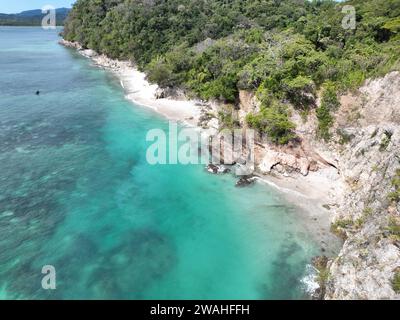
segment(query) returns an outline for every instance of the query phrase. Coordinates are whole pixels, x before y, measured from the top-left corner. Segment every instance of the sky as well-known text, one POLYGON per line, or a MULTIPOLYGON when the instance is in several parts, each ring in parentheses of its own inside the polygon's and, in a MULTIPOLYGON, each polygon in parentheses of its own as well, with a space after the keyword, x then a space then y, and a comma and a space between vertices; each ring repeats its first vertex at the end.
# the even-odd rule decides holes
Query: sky
POLYGON ((40 9, 46 5, 51 5, 57 8, 64 7, 70 8, 75 0, 0 0, 0 13, 20 13, 18 12, 34 9, 40 9))

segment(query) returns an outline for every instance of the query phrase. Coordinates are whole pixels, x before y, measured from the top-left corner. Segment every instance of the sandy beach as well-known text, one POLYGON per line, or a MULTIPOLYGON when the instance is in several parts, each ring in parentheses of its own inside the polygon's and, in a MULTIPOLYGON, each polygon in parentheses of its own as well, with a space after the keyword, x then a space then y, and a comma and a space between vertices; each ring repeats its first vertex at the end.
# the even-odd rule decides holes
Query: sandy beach
POLYGON ((91 59, 97 66, 109 70, 117 76, 126 94, 126 98, 139 105, 150 108, 169 119, 190 125, 196 127, 200 116, 200 101, 182 99, 178 100, 166 98, 157 98, 158 85, 149 83, 146 79, 146 74, 140 71, 128 61, 120 61, 111 59, 104 55, 99 55, 92 50, 79 50, 79 53, 86 57, 91 59))

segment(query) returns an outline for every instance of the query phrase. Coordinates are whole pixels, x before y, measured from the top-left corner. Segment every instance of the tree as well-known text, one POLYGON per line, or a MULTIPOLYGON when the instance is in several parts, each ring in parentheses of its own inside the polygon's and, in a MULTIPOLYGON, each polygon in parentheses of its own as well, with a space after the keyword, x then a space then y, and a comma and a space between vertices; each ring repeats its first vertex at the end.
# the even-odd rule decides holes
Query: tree
POLYGON ((155 83, 159 84, 161 87, 165 87, 172 86, 173 84, 173 78, 174 78, 171 66, 169 65, 163 57, 157 57, 151 61, 147 68, 147 73, 149 81, 155 83))
POLYGON ((283 88, 285 91, 289 100, 293 103, 295 107, 305 110, 307 110, 315 104, 315 85, 311 78, 303 76, 299 76, 292 79, 285 79, 283 82, 283 88))
POLYGON ((272 142, 283 145, 288 143, 288 142, 296 137, 293 131, 295 129, 295 125, 289 120, 289 115, 287 109, 283 105, 275 103, 271 106, 262 108, 260 112, 255 114, 253 113, 249 113, 246 118, 246 121, 249 127, 253 128, 259 131, 261 134, 265 132, 272 142))

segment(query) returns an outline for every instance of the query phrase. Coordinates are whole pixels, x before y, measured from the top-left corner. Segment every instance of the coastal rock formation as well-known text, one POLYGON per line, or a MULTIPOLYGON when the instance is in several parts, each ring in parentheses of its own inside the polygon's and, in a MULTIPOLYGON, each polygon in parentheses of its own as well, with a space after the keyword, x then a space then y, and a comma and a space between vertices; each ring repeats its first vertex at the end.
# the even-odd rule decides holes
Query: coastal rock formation
POLYGON ((388 197, 393 188, 391 182, 400 165, 400 156, 398 152, 400 148, 400 131, 398 126, 386 125, 381 127, 371 126, 360 130, 358 134, 354 137, 349 148, 344 151, 341 158, 342 177, 346 182, 347 188, 335 211, 334 226, 339 225, 346 240, 339 257, 332 262, 331 270, 326 299, 386 299, 400 297, 393 291, 391 282, 396 268, 400 266, 400 251, 396 243, 396 236, 392 237, 389 231, 391 216, 400 215, 399 206, 394 207, 388 197), (382 143, 385 139, 388 131, 392 132, 390 142, 384 149, 382 143))
POLYGON ((177 100, 185 100, 186 97, 184 91, 176 88, 170 87, 162 88, 160 87, 159 86, 155 92, 155 98, 158 99, 162 99, 169 98, 177 100))
POLYGON ((257 98, 253 92, 245 90, 239 90, 239 96, 240 108, 238 112, 238 115, 240 123, 242 127, 246 127, 247 125, 246 121, 245 120, 246 115, 251 112, 258 112, 260 109, 260 104, 257 98))
POLYGON ((322 168, 331 167, 338 169, 336 161, 331 160, 332 154, 325 154, 323 150, 319 150, 311 146, 305 138, 300 138, 300 141, 295 142, 294 144, 290 143, 285 146, 278 146, 268 143, 264 143, 261 152, 258 152, 257 156, 258 170, 263 174, 269 174, 273 172, 276 172, 285 176, 293 175, 294 176, 298 173, 306 177, 311 172, 315 172, 322 168))
POLYGON ((237 181, 235 186, 238 187, 245 187, 250 185, 254 183, 255 182, 255 178, 250 176, 245 176, 243 177, 242 177, 237 181))
MULTIPOLYGON (((332 219, 332 230, 345 240, 343 247, 338 256, 328 263, 325 282, 317 293, 327 299, 400 299, 400 294, 394 290, 393 279, 400 269, 400 203, 389 199, 395 188, 392 183, 400 169, 400 72, 391 72, 384 77, 368 81, 358 90, 341 97, 341 105, 335 116, 331 141, 327 143, 316 138, 315 134, 318 123, 315 115, 312 111, 306 122, 295 111, 292 118, 297 127, 296 133, 299 137, 299 144, 277 147, 264 141, 257 154, 258 171, 263 174, 275 174, 285 177, 296 178, 297 173, 306 176, 327 167, 334 167, 337 171, 338 177, 325 176, 324 184, 332 184, 332 191, 328 194, 332 219)), ((245 102, 240 105, 252 105, 245 102)))
POLYGON ((346 240, 338 257, 330 263, 330 275, 327 285, 326 299, 400 299, 400 294, 393 289, 393 278, 400 265, 400 238, 399 229, 400 203, 392 200, 390 195, 395 189, 393 182, 400 169, 400 122, 398 116, 400 108, 400 72, 393 72, 382 78, 368 81, 356 94, 342 98, 341 116, 338 117, 338 122, 351 134, 349 144, 337 150, 341 175, 347 186, 342 198, 337 200, 338 206, 334 211, 333 229, 339 230, 346 240), (357 121, 342 115, 354 112, 355 107, 359 115, 357 121), (351 107, 348 103, 349 99, 354 102, 351 107))
POLYGON ((66 39, 61 39, 59 42, 59 44, 63 45, 63 46, 78 50, 82 50, 83 48, 81 44, 77 42, 73 42, 65 40, 66 39))
MULTIPOLYGON (((255 158, 257 166, 257 171, 263 174, 268 174, 276 172, 285 176, 289 176, 298 173, 304 176, 308 175, 310 171, 316 171, 323 167, 331 166, 336 167, 333 160, 328 160, 323 156, 309 143, 310 139, 314 141, 315 129, 315 125, 309 128, 309 136, 302 135, 301 129, 295 130, 299 137, 298 141, 282 146, 278 146, 261 137, 258 138, 255 158)), ((249 91, 239 90, 239 104, 240 108, 238 112, 239 121, 242 127, 247 128, 245 118, 248 113, 260 111, 260 103, 257 99, 256 95, 249 91)), ((299 127, 304 126, 304 120, 294 121, 299 127)))
MULTIPOLYGON (((292 119, 296 124, 296 133, 299 139, 296 143, 278 147, 263 140, 257 152, 256 161, 258 171, 263 174, 273 173, 286 177, 296 178, 297 173, 306 176, 311 172, 319 170, 325 167, 332 167, 336 169, 340 179, 325 176, 324 184, 332 184, 333 191, 329 195, 330 210, 332 217, 332 230, 345 240, 343 247, 337 258, 331 260, 327 265, 326 282, 322 284, 318 294, 325 295, 325 299, 400 299, 400 294, 393 289, 393 280, 400 267, 400 203, 390 200, 389 195, 394 191, 393 180, 400 171, 400 72, 391 72, 384 77, 368 81, 358 90, 341 97, 341 105, 335 116, 331 141, 327 143, 316 138, 318 122, 312 111, 306 122, 294 109, 292 119)), ((243 114, 255 109, 254 97, 244 91, 240 93, 243 114)))
POLYGON ((230 173, 231 171, 231 170, 223 165, 208 164, 206 168, 207 171, 214 174, 223 174, 230 173))
POLYGON ((290 171, 291 170, 297 170, 304 176, 308 174, 310 166, 310 162, 307 158, 303 157, 296 157, 295 155, 276 151, 272 150, 269 150, 262 159, 262 160, 259 166, 260 171, 265 174, 270 173, 275 167, 279 173, 286 173, 288 167, 290 171))
POLYGON ((77 42, 73 42, 62 39, 58 42, 63 46, 77 50, 81 55, 92 60, 98 66, 107 69, 109 69, 115 72, 124 68, 130 65, 130 62, 126 61, 122 61, 111 59, 105 55, 100 55, 95 51, 91 49, 85 49, 82 45, 77 42))
POLYGON ((388 74, 384 77, 376 79, 371 79, 366 81, 365 85, 360 88, 357 92, 348 94, 342 97, 341 102, 342 106, 340 115, 338 118, 338 125, 346 125, 351 118, 355 118, 354 122, 356 122, 361 126, 366 126, 374 124, 387 123, 400 123, 400 96, 399 92, 400 88, 400 72, 396 71, 388 74))

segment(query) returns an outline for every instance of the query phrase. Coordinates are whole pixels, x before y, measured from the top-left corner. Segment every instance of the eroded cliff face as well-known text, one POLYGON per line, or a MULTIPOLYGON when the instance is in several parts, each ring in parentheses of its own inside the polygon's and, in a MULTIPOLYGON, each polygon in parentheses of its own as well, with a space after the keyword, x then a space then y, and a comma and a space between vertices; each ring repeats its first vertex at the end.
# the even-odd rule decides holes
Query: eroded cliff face
MULTIPOLYGON (((332 220, 332 231, 343 238, 344 244, 338 256, 328 263, 329 274, 325 289, 325 299, 400 299, 400 294, 394 290, 394 277, 400 270, 400 204, 389 197, 396 189, 393 182, 400 171, 400 72, 391 72, 384 77, 366 82, 360 89, 341 97, 341 106, 335 114, 335 122, 330 143, 316 139, 317 121, 315 114, 311 114, 306 122, 294 110, 292 118, 297 127, 296 132, 300 139, 297 144, 279 147, 263 142, 256 158, 259 172, 266 174, 272 173, 283 176, 313 175, 315 171, 324 172, 324 168, 331 167, 337 170, 338 177, 326 176, 325 184, 332 184, 333 193, 329 194, 330 212, 332 220)), ((241 106, 242 114, 255 109, 254 97, 246 93, 241 93, 241 106)))
POLYGON ((394 291, 393 279, 400 266, 400 238, 395 225, 399 225, 400 205, 389 196, 395 189, 393 182, 400 165, 400 72, 392 72, 383 78, 369 81, 354 94, 342 97, 342 103, 336 124, 342 136, 348 142, 336 148, 339 170, 346 187, 342 197, 337 199, 338 206, 334 211, 333 228, 347 239, 338 257, 330 263, 330 272, 325 299, 399 299, 400 295, 394 291))

